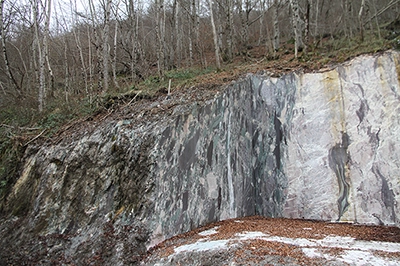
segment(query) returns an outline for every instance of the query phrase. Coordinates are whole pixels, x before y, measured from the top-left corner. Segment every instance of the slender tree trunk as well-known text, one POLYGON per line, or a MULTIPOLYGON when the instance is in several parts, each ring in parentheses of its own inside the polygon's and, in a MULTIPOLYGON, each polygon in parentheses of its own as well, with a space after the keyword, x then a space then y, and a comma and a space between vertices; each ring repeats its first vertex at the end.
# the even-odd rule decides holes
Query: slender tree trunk
POLYGON ((69 53, 68 44, 67 46, 68 42, 66 37, 64 34, 64 61, 65 67, 64 71, 65 75, 64 88, 65 98, 65 102, 68 106, 69 105, 69 101, 68 92, 69 94, 70 81, 69 76, 70 78, 68 59, 68 51, 69 53))
MULTIPOLYGON (((241 24, 240 39, 241 41, 239 49, 242 50, 239 52, 247 55, 247 50, 248 42, 246 28, 246 15, 244 10, 243 9, 243 4, 242 0, 238 0, 237 3, 237 7, 240 19, 241 24)), ((246 4, 247 6, 247 2, 246 0, 246 4)))
POLYGON ((304 18, 305 24, 304 42, 304 50, 307 51, 307 47, 309 43, 310 24, 310 2, 314 0, 307 0, 306 5, 306 10, 304 18))
POLYGON ((301 31, 300 26, 300 20, 299 9, 298 0, 290 0, 290 4, 292 11, 293 30, 295 35, 295 56, 297 59, 298 55, 298 51, 303 48, 303 44, 301 31))
POLYGON ((52 4, 51 0, 47 0, 46 2, 47 10, 45 13, 45 18, 44 30, 43 43, 43 47, 44 57, 46 61, 47 69, 49 76, 49 86, 48 90, 51 97, 54 97, 54 74, 50 63, 49 56, 49 45, 48 41, 50 36, 50 26, 51 10, 52 4))
POLYGON ((139 48, 138 34, 139 32, 139 22, 138 7, 135 8, 133 0, 129 0, 128 5, 128 16, 130 27, 129 31, 127 32, 130 32, 131 39, 130 40, 132 47, 130 54, 131 58, 130 65, 131 76, 132 80, 135 80, 138 76, 138 62, 140 57, 139 48))
POLYGON ((190 25, 188 29, 188 42, 189 60, 189 66, 192 67, 193 65, 193 32, 192 19, 190 14, 189 16, 189 21, 190 25))
POLYGON ((233 38, 233 27, 234 29, 233 20, 233 0, 227 0, 228 7, 227 5, 228 10, 226 13, 227 19, 226 17, 227 23, 227 30, 226 28, 227 36, 227 55, 228 61, 232 60, 233 56, 233 45, 234 47, 233 38))
POLYGON ((212 29, 214 42, 214 46, 216 63, 218 69, 220 69, 221 68, 219 51, 219 47, 218 36, 215 25, 214 19, 212 1, 214 0, 207 0, 209 1, 210 15, 212 29))
POLYGON ((358 15, 359 24, 360 30, 359 28, 360 32, 361 42, 365 41, 364 40, 364 27, 362 19, 363 11, 363 10, 365 6, 365 0, 361 0, 361 4, 360 9, 358 15))
POLYGON ((190 29, 189 36, 189 51, 190 63, 191 67, 193 65, 194 57, 194 51, 198 51, 197 48, 198 32, 197 19, 197 15, 196 0, 191 0, 190 22, 190 26, 189 31, 190 29))
POLYGON ((89 102, 90 104, 93 103, 93 99, 94 93, 93 94, 94 88, 94 72, 95 72, 94 68, 92 51, 92 47, 91 42, 92 44, 92 38, 90 28, 91 27, 87 26, 87 30, 88 46, 88 66, 89 74, 88 78, 89 88, 89 102))
MULTIPOLYGON (((92 25, 87 27, 88 31, 88 35, 89 57, 89 61, 92 67, 92 72, 90 73, 90 77, 93 81, 95 77, 94 72, 96 72, 97 76, 97 92, 103 93, 107 91, 104 87, 105 83, 104 73, 105 73, 104 69, 105 63, 108 69, 108 61, 106 64, 104 61, 104 55, 105 51, 108 51, 108 47, 104 47, 105 44, 104 39, 105 38, 104 33, 105 28, 103 25, 103 29, 99 34, 99 27, 100 23, 98 19, 98 15, 95 8, 94 0, 89 0, 89 5, 92 25), (95 45, 96 58, 94 58, 98 60, 95 61, 96 65, 93 64, 94 59, 91 51, 92 49, 91 44, 95 45), (91 36, 93 31, 93 37, 91 36)), ((94 84, 91 80, 89 84, 94 84)), ((103 7, 106 9, 106 6, 103 7)), ((105 21, 102 22, 105 24, 105 21)), ((106 14, 103 16, 107 16, 106 14)), ((104 12, 106 13, 105 9, 104 12)))
MULTIPOLYGON (((89 91, 88 77, 87 70, 85 62, 85 58, 84 58, 82 46, 80 38, 80 34, 77 30, 75 25, 73 25, 72 30, 74 36, 76 48, 77 48, 79 55, 80 62, 81 68, 80 66, 82 76, 83 78, 85 89, 86 94, 89 99, 89 100, 91 104, 91 97, 89 91)), ((76 0, 74 2, 70 1, 72 14, 73 12, 74 14, 74 21, 78 21, 77 13, 76 0), (72 10, 72 7, 74 7, 74 10, 72 10)))
MULTIPOLYGON (((379 17, 375 16, 375 22, 377 29, 379 39, 383 38, 382 37, 381 35, 380 28, 378 18, 379 17)), ((376 14, 377 14, 377 10, 375 1, 374 0, 370 0, 370 2, 372 2, 373 9, 375 13, 376 14)))
POLYGON ((118 29, 118 24, 119 23, 115 22, 115 27, 113 49, 113 54, 114 52, 112 64, 113 80, 115 87, 119 89, 120 87, 117 80, 117 66, 116 68, 117 62, 117 53, 118 29))
POLYGON ((160 77, 164 77, 165 63, 165 53, 164 55, 165 47, 165 36, 164 32, 165 28, 165 13, 164 0, 156 0, 156 7, 157 11, 156 18, 156 24, 157 46, 157 58, 158 72, 160 77))
MULTIPOLYGON (((114 35, 113 44, 113 51, 112 70, 114 86, 119 89, 120 87, 117 80, 117 66, 116 68, 117 62, 117 57, 118 33, 118 21, 115 21, 114 35)), ((116 18, 117 17, 120 1, 121 0, 118 0, 115 6, 115 10, 114 14, 116 18)))
POLYGON ((19 97, 23 97, 22 89, 21 88, 18 84, 11 70, 10 65, 8 58, 7 47, 6 49, 5 33, 3 13, 4 4, 4 0, 0 0, 0 29, 2 49, 3 58, 5 63, 5 67, 6 73, 8 77, 14 86, 16 90, 19 97))
POLYGON ((180 29, 180 5, 179 1, 175 0, 175 14, 174 21, 175 25, 174 29, 176 38, 175 45, 175 56, 178 69, 180 66, 181 68, 181 59, 182 39, 182 35, 180 29))
POLYGON ((38 104, 38 108, 39 112, 43 112, 45 104, 46 93, 45 74, 45 59, 43 55, 42 47, 39 30, 39 4, 38 0, 34 0, 32 4, 33 4, 33 17, 34 21, 35 39, 34 43, 35 42, 38 54, 38 58, 39 78, 38 104))
POLYGON ((274 49, 274 53, 276 56, 276 52, 278 52, 280 47, 280 38, 279 19, 279 1, 281 0, 274 0, 273 13, 273 19, 274 37, 273 45, 274 49))
POLYGON ((103 93, 107 93, 109 89, 109 52, 110 48, 109 43, 109 38, 110 18, 111 6, 112 0, 107 0, 106 5, 104 11, 105 12, 104 17, 104 26, 102 34, 102 53, 103 71, 102 69, 103 75, 103 93))
POLYGON ((319 0, 316 0, 315 13, 314 31, 314 43, 316 42, 317 38, 319 31, 318 33, 319 20, 318 22, 319 18, 319 0))
MULTIPOLYGON (((263 0, 261 4, 261 10, 262 16, 260 18, 259 28, 259 32, 258 45, 261 45, 261 43, 263 39, 264 35, 263 32, 265 25, 264 27, 265 11, 265 0, 263 0)), ((268 32, 268 24, 266 27, 268 32)), ((268 34, 268 39, 270 36, 270 34, 268 34)))

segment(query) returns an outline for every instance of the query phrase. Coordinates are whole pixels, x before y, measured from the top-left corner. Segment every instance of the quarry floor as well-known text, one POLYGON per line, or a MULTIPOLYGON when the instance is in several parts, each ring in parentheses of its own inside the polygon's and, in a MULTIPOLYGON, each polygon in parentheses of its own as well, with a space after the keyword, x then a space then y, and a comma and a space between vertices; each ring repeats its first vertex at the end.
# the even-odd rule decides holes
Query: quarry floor
POLYGON ((142 265, 400 265, 400 228, 384 226, 370 226, 345 223, 335 223, 304 220, 283 219, 279 218, 247 217, 249 218, 233 219, 215 223, 169 239, 150 249, 147 255, 142 261, 142 265))

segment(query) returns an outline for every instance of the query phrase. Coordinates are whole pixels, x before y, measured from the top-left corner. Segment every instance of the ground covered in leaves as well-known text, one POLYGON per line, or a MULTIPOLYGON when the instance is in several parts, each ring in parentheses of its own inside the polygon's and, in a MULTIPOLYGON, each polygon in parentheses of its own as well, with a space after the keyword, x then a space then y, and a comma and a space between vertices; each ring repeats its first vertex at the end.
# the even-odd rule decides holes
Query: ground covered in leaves
POLYGON ((400 228, 384 226, 372 226, 304 220, 283 219, 279 218, 248 217, 240 219, 233 219, 212 224, 181 235, 176 236, 163 242, 151 249, 142 261, 142 265, 400 265, 400 228))

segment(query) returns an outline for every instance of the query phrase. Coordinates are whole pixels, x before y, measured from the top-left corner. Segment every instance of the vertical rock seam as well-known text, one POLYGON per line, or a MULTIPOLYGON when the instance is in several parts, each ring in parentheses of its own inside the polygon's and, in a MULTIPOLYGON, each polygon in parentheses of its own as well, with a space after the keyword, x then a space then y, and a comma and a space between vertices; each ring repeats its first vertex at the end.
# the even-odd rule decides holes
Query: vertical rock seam
POLYGON ((346 174, 346 169, 349 163, 350 157, 347 150, 350 143, 349 137, 346 132, 342 132, 342 142, 337 144, 329 150, 329 165, 333 171, 334 171, 338 181, 339 191, 339 197, 337 201, 338 205, 339 216, 337 221, 340 221, 341 217, 347 210, 349 206, 349 201, 348 199, 349 195, 350 185, 347 181, 346 174))
POLYGON ((234 206, 235 202, 234 191, 232 175, 231 162, 230 145, 231 145, 230 141, 231 135, 230 137, 231 125, 231 114, 230 112, 228 118, 227 139, 227 144, 226 142, 227 148, 227 177, 228 181, 229 197, 229 215, 231 218, 235 218, 236 214, 234 206))

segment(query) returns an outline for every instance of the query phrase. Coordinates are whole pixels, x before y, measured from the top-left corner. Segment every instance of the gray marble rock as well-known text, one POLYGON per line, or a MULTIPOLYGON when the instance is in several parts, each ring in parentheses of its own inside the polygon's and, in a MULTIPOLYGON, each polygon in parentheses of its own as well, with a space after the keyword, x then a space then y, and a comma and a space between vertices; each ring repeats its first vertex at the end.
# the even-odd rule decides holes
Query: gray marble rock
MULTIPOLYGON (((15 217, 24 217, 21 235, 69 234, 71 238, 64 252, 65 257, 73 257, 83 249, 82 263, 86 257, 101 251, 111 234, 116 238, 128 235, 129 242, 112 242, 112 253, 103 263, 127 263, 120 258, 133 242, 140 252, 170 237, 208 223, 229 218, 255 215, 353 222, 367 224, 399 225, 400 202, 400 121, 399 52, 391 51, 377 55, 363 55, 333 69, 314 73, 291 73, 278 78, 260 75, 250 75, 232 84, 207 102, 176 106, 173 114, 156 121, 151 120, 136 124, 128 119, 103 123, 92 131, 75 136, 72 140, 27 149, 21 174, 7 200, 7 212, 15 217)), ((10 231, 9 222, 3 222, 2 232, 10 231)))

